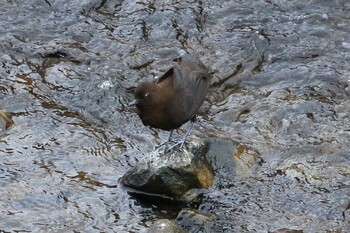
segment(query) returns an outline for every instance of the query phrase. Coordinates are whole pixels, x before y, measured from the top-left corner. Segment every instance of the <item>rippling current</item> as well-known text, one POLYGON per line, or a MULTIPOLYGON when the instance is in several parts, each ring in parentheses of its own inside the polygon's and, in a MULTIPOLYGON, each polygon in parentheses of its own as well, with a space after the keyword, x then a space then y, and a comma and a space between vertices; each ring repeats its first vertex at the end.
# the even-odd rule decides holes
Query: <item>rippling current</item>
POLYGON ((199 209, 214 214, 216 218, 212 232, 276 232, 282 228, 310 232, 347 232, 350 228, 350 117, 350 2, 346 0, 328 1, 277 0, 217 1, 159 1, 87 0, 83 1, 41 0, 1 0, 0 19, 0 111, 9 115, 14 123, 0 127, 0 232, 110 232, 144 232, 156 220, 162 218, 174 219, 182 207, 145 203, 132 197, 116 181, 166 137, 166 132, 145 128, 139 119, 127 105, 132 99, 133 87, 142 80, 153 80, 167 70, 181 49, 199 56, 212 71, 214 80, 205 105, 205 110, 195 127, 194 133, 206 137, 219 137, 228 138, 257 152, 262 162, 234 175, 226 172, 205 195, 199 209))

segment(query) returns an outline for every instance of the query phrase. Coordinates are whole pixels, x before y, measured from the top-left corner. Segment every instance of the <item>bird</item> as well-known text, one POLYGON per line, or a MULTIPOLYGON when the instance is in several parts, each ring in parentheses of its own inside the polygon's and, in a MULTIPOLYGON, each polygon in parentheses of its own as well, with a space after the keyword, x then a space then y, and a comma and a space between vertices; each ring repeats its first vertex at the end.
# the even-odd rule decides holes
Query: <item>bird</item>
POLYGON ((170 131, 169 135, 166 141, 157 146, 158 147, 170 142, 174 130, 180 127, 190 120, 191 123, 183 139, 167 149, 166 152, 179 145, 182 148, 195 122, 197 114, 206 97, 212 78, 205 66, 199 59, 189 54, 183 54, 180 58, 173 60, 176 61, 171 68, 166 71, 163 75, 154 82, 146 81, 142 82, 135 88, 134 93, 135 99, 128 106, 136 106, 136 112, 145 126, 161 129, 166 131, 170 131))

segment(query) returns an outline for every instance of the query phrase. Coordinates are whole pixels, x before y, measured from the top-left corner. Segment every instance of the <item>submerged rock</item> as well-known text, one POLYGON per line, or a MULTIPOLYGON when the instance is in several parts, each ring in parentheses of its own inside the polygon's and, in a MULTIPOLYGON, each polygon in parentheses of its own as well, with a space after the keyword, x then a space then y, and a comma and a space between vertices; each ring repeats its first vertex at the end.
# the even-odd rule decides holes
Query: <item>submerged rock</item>
POLYGON ((278 229, 274 231, 270 232, 273 233, 301 233, 305 232, 303 230, 299 230, 293 229, 281 228, 283 229, 278 229))
POLYGON ((211 213, 199 211, 195 209, 183 209, 179 214, 176 219, 175 221, 186 230, 187 230, 191 232, 211 232, 212 225, 215 218, 215 215, 211 214, 211 213))
POLYGON ((0 132, 5 130, 14 124, 13 120, 11 119, 12 117, 9 113, 3 112, 5 111, 0 110, 0 132))
POLYGON ((158 220, 151 225, 148 231, 148 233, 185 233, 185 231, 180 227, 173 222, 167 219, 160 219, 162 220, 158 220))
POLYGON ((210 187, 213 183, 214 177, 212 169, 208 162, 206 161, 205 156, 209 149, 208 143, 198 138, 192 137, 192 141, 188 146, 181 150, 174 150, 168 153, 164 154, 164 147, 154 151, 149 155, 145 157, 141 162, 131 169, 123 176, 119 180, 123 185, 146 193, 162 195, 180 200, 185 193, 192 189, 200 189, 210 187))
POLYGON ((209 162, 213 168, 215 172, 215 176, 217 180, 233 180, 238 176, 242 176, 246 173, 249 172, 254 165, 261 162, 261 159, 259 153, 251 148, 245 145, 243 145, 228 138, 216 138, 212 137, 214 138, 210 138, 210 148, 206 156, 209 162))

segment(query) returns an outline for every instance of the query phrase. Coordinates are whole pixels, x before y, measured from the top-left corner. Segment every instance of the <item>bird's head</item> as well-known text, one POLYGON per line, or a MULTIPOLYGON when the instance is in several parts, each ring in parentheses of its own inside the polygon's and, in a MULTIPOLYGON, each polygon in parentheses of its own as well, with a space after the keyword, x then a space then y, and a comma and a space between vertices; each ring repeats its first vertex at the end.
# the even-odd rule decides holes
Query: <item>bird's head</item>
POLYGON ((136 88, 134 92, 135 100, 130 103, 129 102, 129 106, 136 106, 137 108, 141 108, 152 103, 154 99, 153 94, 156 89, 157 89, 157 85, 155 83, 149 82, 141 82, 136 88))

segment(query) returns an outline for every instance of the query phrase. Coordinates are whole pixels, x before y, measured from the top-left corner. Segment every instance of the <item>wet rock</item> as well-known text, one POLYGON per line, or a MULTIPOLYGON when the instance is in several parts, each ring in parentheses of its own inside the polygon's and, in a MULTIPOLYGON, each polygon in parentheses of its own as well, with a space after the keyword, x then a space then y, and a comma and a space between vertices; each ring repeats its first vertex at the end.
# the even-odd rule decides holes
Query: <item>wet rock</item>
POLYGON ((122 184, 140 191, 152 194, 163 195, 183 201, 188 202, 195 201, 203 192, 201 189, 210 187, 214 183, 214 178, 220 182, 232 180, 247 173, 254 165, 261 162, 258 152, 246 146, 227 138, 216 138, 212 137, 205 142, 198 138, 192 141, 188 148, 182 151, 174 151, 168 154, 163 155, 163 149, 155 150, 135 167, 129 170, 120 180, 122 184))
POLYGON ((148 233, 185 233, 185 231, 180 227, 173 222, 167 219, 162 219, 157 221, 151 225, 148 231, 148 233))
POLYGON ((195 209, 183 209, 179 214, 176 219, 175 221, 186 230, 189 232, 211 232, 211 230, 213 223, 214 219, 214 215, 210 213, 206 212, 202 212, 195 209))
POLYGON ((164 148, 160 148, 145 156, 143 160, 121 177, 119 181, 125 186, 144 192, 152 194, 164 195, 173 198, 180 198, 188 191, 192 189, 199 189, 211 187, 214 178, 211 166, 208 163, 205 159, 205 155, 208 151, 209 148, 207 143, 199 138, 192 137, 190 141, 183 150, 174 150, 169 153, 164 154, 164 148))

